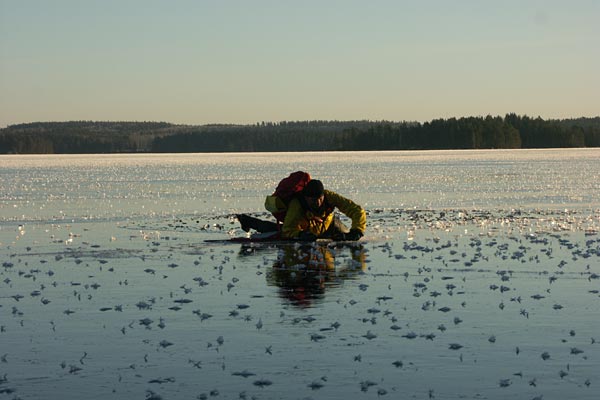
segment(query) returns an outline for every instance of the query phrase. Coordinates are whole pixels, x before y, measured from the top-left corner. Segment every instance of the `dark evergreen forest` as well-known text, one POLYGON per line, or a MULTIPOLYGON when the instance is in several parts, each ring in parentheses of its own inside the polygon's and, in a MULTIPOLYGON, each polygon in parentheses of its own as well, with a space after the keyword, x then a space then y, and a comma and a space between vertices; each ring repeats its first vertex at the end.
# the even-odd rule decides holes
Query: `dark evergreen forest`
POLYGON ((0 130, 0 154, 35 154, 155 152, 230 152, 393 150, 527 148, 600 147, 600 117, 557 120, 546 120, 508 113, 505 117, 496 116, 437 119, 426 123, 378 121, 305 121, 269 123, 264 122, 251 125, 204 125, 200 126, 178 125, 162 122, 95 122, 91 121, 45 122, 12 125, 0 130))

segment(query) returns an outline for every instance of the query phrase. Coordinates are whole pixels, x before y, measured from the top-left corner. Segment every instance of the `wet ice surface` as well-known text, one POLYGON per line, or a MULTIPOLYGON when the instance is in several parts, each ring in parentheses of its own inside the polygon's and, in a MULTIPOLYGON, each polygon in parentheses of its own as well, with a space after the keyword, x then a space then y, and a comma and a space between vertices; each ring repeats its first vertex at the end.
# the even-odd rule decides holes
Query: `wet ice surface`
POLYGON ((1 157, 0 296, 0 398, 45 399, 311 398, 499 398, 596 399, 600 382, 600 178, 599 150, 544 151, 332 153, 316 158, 314 154, 268 155, 194 155, 26 157, 1 157), (207 243, 203 240, 244 235, 232 214, 242 211, 262 215, 262 201, 283 174, 305 168, 335 190, 362 203, 369 213, 367 239, 359 246, 286 246, 207 243))

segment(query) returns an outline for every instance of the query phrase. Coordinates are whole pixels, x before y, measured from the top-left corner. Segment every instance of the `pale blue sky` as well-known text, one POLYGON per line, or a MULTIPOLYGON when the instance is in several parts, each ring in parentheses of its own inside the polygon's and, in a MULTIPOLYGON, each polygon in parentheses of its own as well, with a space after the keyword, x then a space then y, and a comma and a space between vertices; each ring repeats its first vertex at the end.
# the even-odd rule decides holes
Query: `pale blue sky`
POLYGON ((600 116, 600 0, 464 0, 364 1, 168 0, 0 0, 0 127, 23 122, 78 120, 138 120, 194 124, 326 119, 345 120, 360 119, 426 121, 439 118, 517 113, 546 118, 600 116))

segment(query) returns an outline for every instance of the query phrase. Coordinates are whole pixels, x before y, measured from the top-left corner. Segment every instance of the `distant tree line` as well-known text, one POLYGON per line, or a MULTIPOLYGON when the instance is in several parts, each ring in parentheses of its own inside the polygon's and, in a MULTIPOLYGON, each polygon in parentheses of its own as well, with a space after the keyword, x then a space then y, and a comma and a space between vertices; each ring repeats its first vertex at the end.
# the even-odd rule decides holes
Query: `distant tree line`
POLYGON ((502 117, 474 117, 439 119, 424 123, 412 122, 368 121, 305 121, 263 122, 252 125, 204 125, 200 126, 178 125, 162 122, 103 122, 83 121, 61 122, 42 122, 12 125, 0 130, 0 153, 11 154, 56 153, 181 152, 240 152, 393 150, 521 148, 578 147, 600 147, 600 117, 557 120, 546 120, 513 114, 502 117))

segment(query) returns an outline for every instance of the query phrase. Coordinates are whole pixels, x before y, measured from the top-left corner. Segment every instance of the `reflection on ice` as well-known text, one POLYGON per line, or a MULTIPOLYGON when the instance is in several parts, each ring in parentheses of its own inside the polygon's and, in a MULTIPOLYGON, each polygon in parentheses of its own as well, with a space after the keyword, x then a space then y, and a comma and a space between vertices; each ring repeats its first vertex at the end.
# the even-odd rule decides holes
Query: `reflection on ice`
POLYGON ((345 246, 341 245, 336 249, 330 247, 326 245, 314 245, 297 246, 293 245, 280 246, 277 258, 273 265, 273 269, 267 273, 267 283, 277 287, 280 296, 296 306, 303 307, 310 307, 314 301, 322 300, 326 291, 336 287, 342 285, 344 280, 351 279, 366 269, 366 251, 362 245, 345 246), (341 265, 342 250, 346 250, 350 254, 350 259, 346 259, 345 265, 341 265))

